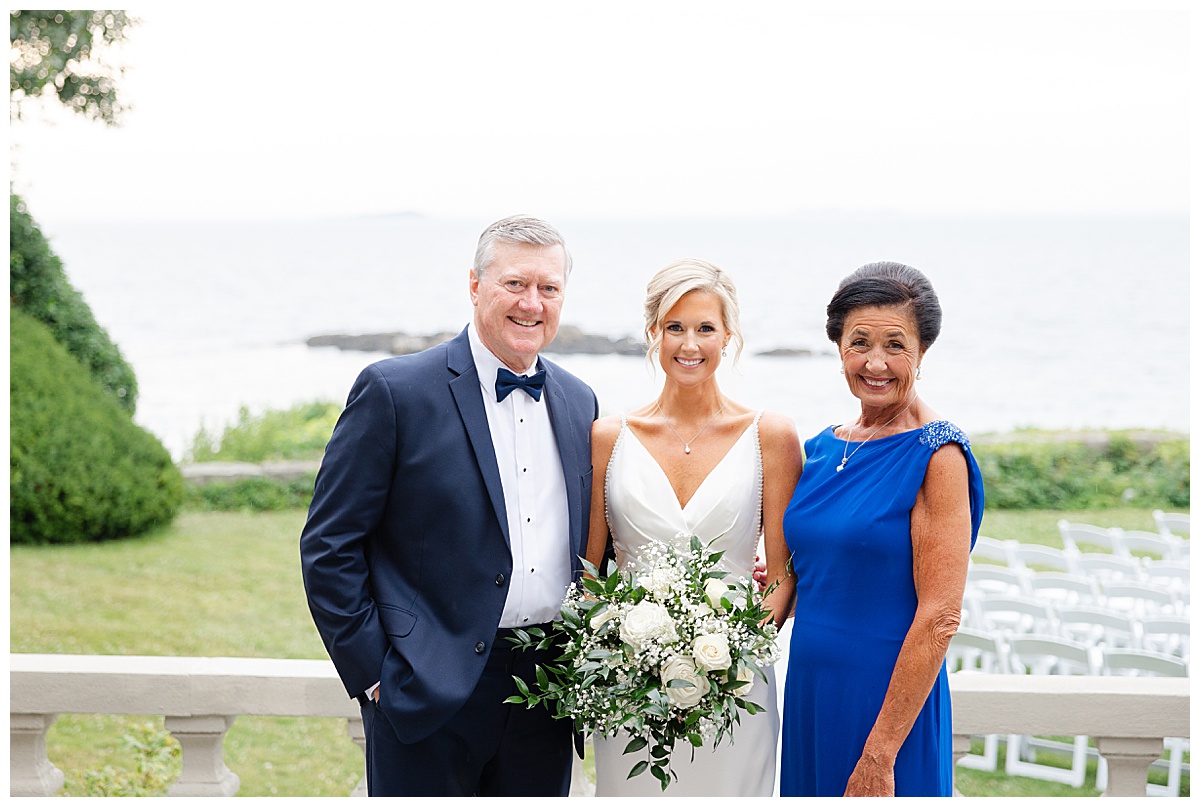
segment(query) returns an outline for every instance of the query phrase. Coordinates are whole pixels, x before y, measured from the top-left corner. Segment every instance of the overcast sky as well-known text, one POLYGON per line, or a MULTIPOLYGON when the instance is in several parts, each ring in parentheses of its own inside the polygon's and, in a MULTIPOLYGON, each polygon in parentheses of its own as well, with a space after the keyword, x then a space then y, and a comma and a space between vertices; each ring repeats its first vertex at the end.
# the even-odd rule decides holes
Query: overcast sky
POLYGON ((887 211, 919 213, 1187 213, 1189 196, 1190 23, 1186 3, 944 2, 607 2, 405 2, 348 6, 165 4, 130 10, 141 19, 121 55, 129 69, 119 88, 133 109, 117 129, 30 107, 10 131, 14 185, 39 220, 272 219, 412 212, 440 216, 484 216, 520 210, 548 217, 786 215, 810 211, 887 211))

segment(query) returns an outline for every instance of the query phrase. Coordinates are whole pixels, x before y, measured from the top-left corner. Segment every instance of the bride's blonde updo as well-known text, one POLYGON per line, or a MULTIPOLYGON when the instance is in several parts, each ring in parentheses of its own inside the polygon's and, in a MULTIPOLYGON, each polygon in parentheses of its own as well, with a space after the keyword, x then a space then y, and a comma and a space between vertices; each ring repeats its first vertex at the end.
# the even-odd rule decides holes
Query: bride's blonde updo
POLYGON ((659 349, 662 339, 662 322, 675 305, 687 294, 694 291, 712 292, 719 299, 724 327, 731 333, 736 343, 734 357, 735 363, 742 352, 743 340, 739 322, 739 308, 734 284, 725 271, 710 263, 697 259, 683 259, 671 263, 656 273, 648 283, 645 304, 645 335, 648 359, 659 349))

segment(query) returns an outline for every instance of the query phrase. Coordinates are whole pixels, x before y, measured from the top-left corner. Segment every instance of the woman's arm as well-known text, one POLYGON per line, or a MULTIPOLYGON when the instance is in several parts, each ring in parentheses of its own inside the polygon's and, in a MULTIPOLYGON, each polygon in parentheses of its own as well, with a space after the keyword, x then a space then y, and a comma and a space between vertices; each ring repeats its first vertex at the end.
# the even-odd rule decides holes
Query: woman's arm
POLYGON ((911 514, 911 532, 914 582, 918 601, 915 617, 899 653, 882 707, 846 788, 846 796, 894 796, 893 766, 897 754, 928 697, 943 662, 951 638, 957 632, 969 558, 971 530, 967 462, 960 445, 949 443, 934 452, 911 514))
POLYGON ((591 437, 591 453, 593 470, 592 479, 591 504, 586 559, 603 573, 601 566, 608 541, 609 533, 606 517, 605 498, 605 481, 608 465, 615 443, 620 431, 620 419, 611 416, 597 420, 593 423, 591 437))
POLYGON ((766 412, 759 421, 759 432, 763 466, 763 527, 767 569, 766 584, 777 586, 766 599, 766 605, 771 610, 776 626, 781 628, 792 609, 796 577, 790 563, 790 554, 783 532, 783 515, 792 497, 802 469, 802 452, 795 428, 790 419, 782 415, 766 412))

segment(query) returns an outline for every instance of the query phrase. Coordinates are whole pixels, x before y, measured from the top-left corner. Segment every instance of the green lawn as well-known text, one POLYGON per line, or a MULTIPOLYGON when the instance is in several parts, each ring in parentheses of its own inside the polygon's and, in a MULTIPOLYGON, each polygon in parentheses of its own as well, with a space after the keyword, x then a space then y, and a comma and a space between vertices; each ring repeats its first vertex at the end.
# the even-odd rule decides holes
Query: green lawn
MULTIPOLYGON (((274 513, 184 513, 168 528, 143 538, 103 544, 10 548, 10 650, 14 653, 44 653, 316 658, 327 657, 307 611, 299 567, 298 538, 304 519, 303 510, 274 513)), ((290 795, 346 796, 362 774, 361 752, 346 736, 344 720, 239 717, 226 737, 226 763, 241 779, 240 796, 290 795)), ((49 758, 66 774, 65 795, 85 795, 85 773, 108 765, 133 770, 133 753, 119 748, 120 738, 136 723, 151 722, 161 728, 161 716, 62 715, 50 730, 47 741, 49 758)), ((1012 538, 1060 546, 1055 525, 1058 518, 1124 528, 1154 529, 1149 511, 1118 509, 1082 513, 1034 512, 988 512, 981 531, 996 539, 1012 538)), ((1015 779, 959 769, 959 787, 966 795, 1097 795, 1093 789, 1078 790, 1027 779, 1015 779)))

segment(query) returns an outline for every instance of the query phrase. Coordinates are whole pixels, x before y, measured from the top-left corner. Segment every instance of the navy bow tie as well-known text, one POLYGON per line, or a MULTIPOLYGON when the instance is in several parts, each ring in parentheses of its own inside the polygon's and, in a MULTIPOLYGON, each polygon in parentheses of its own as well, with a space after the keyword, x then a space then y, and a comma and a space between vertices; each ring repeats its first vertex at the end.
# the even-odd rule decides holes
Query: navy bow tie
POLYGON ((524 389, 534 401, 540 401, 546 374, 545 370, 540 371, 531 376, 520 376, 504 368, 498 368, 496 386, 497 402, 502 401, 513 391, 519 388, 524 389))

